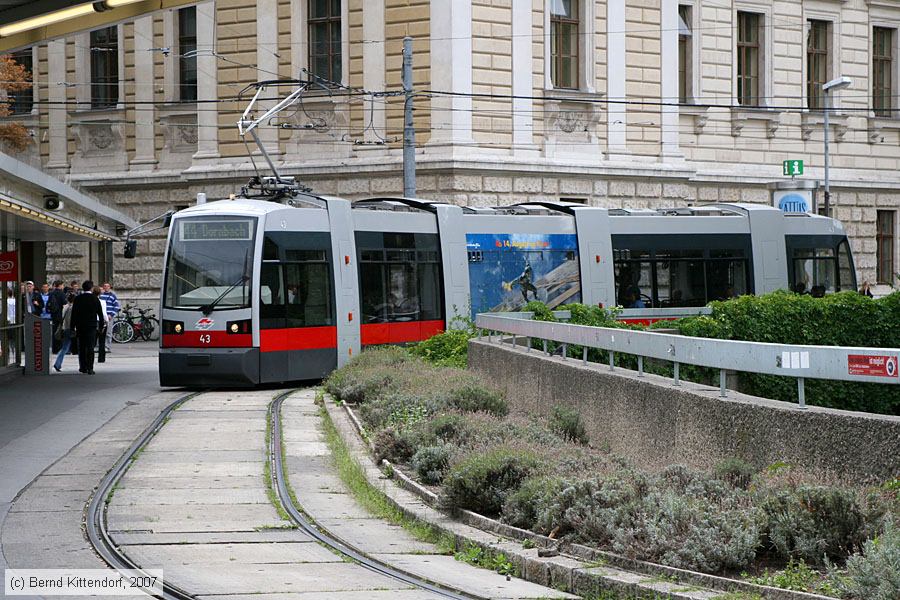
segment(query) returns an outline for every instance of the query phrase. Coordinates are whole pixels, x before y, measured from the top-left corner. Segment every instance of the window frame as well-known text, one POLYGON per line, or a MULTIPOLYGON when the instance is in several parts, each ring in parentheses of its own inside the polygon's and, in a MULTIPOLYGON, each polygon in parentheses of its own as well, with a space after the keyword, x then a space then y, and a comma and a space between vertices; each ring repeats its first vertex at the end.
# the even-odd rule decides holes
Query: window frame
POLYGON ((327 0, 328 16, 312 17, 312 3, 316 0, 305 0, 305 28, 307 39, 307 49, 306 58, 308 70, 319 77, 339 84, 343 82, 346 76, 344 63, 345 55, 344 43, 346 44, 344 26, 344 4, 343 0, 327 0), (328 48, 328 54, 314 53, 315 46, 312 33, 314 25, 326 24, 329 33, 328 48), (315 62, 314 58, 318 56, 328 56, 328 74, 317 73, 314 68, 315 62), (335 78, 334 67, 340 69, 339 76, 335 78), (336 15, 333 11, 335 1, 338 5, 336 15), (334 41, 335 31, 339 37, 339 43, 334 41))
POLYGON ((580 89, 582 67, 580 63, 582 57, 581 38, 582 34, 581 9, 582 0, 569 0, 575 4, 573 12, 575 16, 571 17, 562 17, 550 12, 550 79, 553 89, 567 89, 576 90, 580 89), (560 51, 562 46, 562 38, 557 30, 566 26, 574 26, 574 54, 567 54, 563 55, 560 51), (563 61, 568 58, 573 60, 575 68, 572 85, 561 85, 558 81, 563 61))
MULTIPOLYGON (((6 91, 8 109, 10 117, 19 117, 36 114, 35 93, 35 87, 33 84, 26 89, 17 91, 6 91), (28 110, 17 110, 17 106, 21 101, 28 110)), ((19 64, 25 66, 20 60, 20 58, 26 58, 30 64, 26 67, 27 71, 31 74, 31 80, 34 81, 34 67, 37 62, 35 59, 35 47, 32 46, 9 53, 10 58, 19 64)))
POLYGON ((876 210, 876 284, 883 284, 893 286, 896 277, 895 256, 897 243, 896 236, 896 210, 876 210), (884 229, 883 224, 888 224, 884 229))
POLYGON ((831 79, 833 49, 833 21, 817 18, 807 18, 806 56, 805 67, 805 105, 808 110, 821 111, 824 107, 824 96, 821 87, 831 79), (824 49, 813 45, 813 41, 817 39, 816 34, 821 34, 824 39, 824 49), (821 71, 821 78, 816 77, 815 71, 821 71))
POLYGON ((696 28, 694 22, 695 6, 691 4, 681 2, 678 6, 679 27, 678 44, 678 91, 680 104, 692 104, 694 100, 694 55, 696 28), (680 25, 683 21, 688 33, 682 33, 680 25))
POLYGON ((869 47, 871 54, 870 74, 871 98, 871 109, 874 116, 884 118, 894 118, 895 102, 893 98, 893 92, 896 87, 896 76, 895 72, 897 53, 895 49, 898 35, 896 27, 873 23, 870 29, 871 33, 871 40, 869 47), (877 33, 886 33, 890 35, 887 44, 888 54, 875 55, 877 33), (877 79, 876 74, 878 62, 886 63, 883 73, 887 76, 887 86, 876 86, 877 79), (880 90, 882 93, 881 97, 887 99, 887 106, 878 107, 877 100, 880 90))
POLYGON ((766 14, 757 11, 744 9, 740 7, 736 12, 735 23, 735 95, 736 103, 742 107, 761 107, 766 105, 766 87, 765 68, 768 63, 766 59, 765 39, 763 30, 766 22, 766 14), (742 41, 742 19, 752 18, 754 22, 752 29, 755 33, 755 41, 742 41), (747 67, 742 66, 748 64, 755 65, 756 74, 748 76, 743 74, 747 67), (747 80, 753 82, 751 93, 747 94, 745 89, 747 80))
POLYGON ((120 38, 118 25, 112 25, 93 30, 88 33, 88 44, 89 94, 89 101, 91 110, 106 110, 116 108, 119 104, 122 88, 119 84, 120 76, 120 38), (112 35, 104 41, 95 41, 95 36, 103 32, 115 34, 113 39, 112 35), (95 71, 100 64, 105 64, 105 73, 102 77, 95 71), (101 59, 107 57, 106 62, 101 59), (106 92, 101 95, 100 90, 106 92), (98 47, 103 51, 97 51, 98 47))
POLYGON ((175 98, 180 102, 196 102, 198 98, 198 81, 197 56, 186 58, 182 56, 187 52, 197 50, 197 5, 179 7, 175 10, 174 37, 177 47, 175 86, 175 98), (193 45, 189 50, 185 50, 186 42, 190 40, 192 36, 184 35, 183 26, 183 17, 186 11, 194 11, 193 45), (193 82, 185 81, 185 67, 193 63, 193 82), (185 90, 192 90, 193 97, 185 97, 185 90))

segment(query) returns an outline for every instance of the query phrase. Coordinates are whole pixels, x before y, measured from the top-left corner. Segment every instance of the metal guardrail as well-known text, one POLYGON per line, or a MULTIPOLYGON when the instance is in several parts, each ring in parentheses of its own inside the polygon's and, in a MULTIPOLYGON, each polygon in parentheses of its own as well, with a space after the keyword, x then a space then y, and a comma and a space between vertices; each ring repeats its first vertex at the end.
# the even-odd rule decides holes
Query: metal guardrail
MULTIPOLYGON (((844 347, 778 344, 691 337, 666 333, 598 327, 532 320, 533 313, 484 313, 476 315, 476 327, 488 331, 489 342, 495 332, 512 335, 514 346, 519 336, 527 338, 526 347, 531 351, 531 339, 543 340, 545 353, 548 340, 563 344, 562 358, 566 359, 568 344, 584 347, 582 361, 587 363, 587 348, 608 350, 610 370, 614 369, 615 352, 634 355, 638 357, 638 376, 643 377, 643 358, 671 361, 674 366, 674 384, 680 386, 679 365, 684 364, 720 369, 720 396, 726 397, 726 371, 736 371, 793 377, 798 381, 798 401, 801 408, 805 408, 804 379, 817 379, 888 384, 900 384, 900 348, 844 347)), ((569 317, 568 310, 554 313, 561 320, 569 317)))

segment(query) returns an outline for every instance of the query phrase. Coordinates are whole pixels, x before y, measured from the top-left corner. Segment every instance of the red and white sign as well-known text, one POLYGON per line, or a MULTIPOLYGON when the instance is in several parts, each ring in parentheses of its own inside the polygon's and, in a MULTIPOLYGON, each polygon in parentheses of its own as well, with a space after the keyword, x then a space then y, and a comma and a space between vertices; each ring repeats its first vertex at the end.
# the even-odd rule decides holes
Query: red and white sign
POLYGON ((201 330, 207 330, 211 328, 214 323, 214 320, 204 317, 197 321, 195 325, 196 329, 201 330))
POLYGON ((898 378, 898 362, 896 356, 876 355, 848 355, 848 373, 851 375, 859 375, 898 378))
POLYGON ((16 251, 6 252, 0 253, 0 281, 15 281, 18 277, 18 257, 16 251))

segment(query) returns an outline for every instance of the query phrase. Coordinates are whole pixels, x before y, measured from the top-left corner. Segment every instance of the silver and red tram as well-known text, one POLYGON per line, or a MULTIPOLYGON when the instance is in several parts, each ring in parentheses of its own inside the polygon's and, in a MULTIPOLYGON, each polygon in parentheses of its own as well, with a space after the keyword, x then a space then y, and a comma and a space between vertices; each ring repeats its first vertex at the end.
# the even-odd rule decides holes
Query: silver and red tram
POLYGON ((492 208, 472 208, 409 199, 377 198, 352 203, 340 198, 310 196, 299 207, 258 200, 225 200, 198 205, 176 213, 170 225, 161 304, 160 381, 163 386, 230 387, 321 378, 369 345, 422 341, 453 324, 454 319, 488 311, 520 309, 529 300, 540 300, 553 307, 572 302, 647 309, 700 307, 713 300, 786 288, 815 295, 856 288, 852 255, 841 223, 811 214, 787 214, 768 206, 728 204, 662 210, 604 209, 564 203, 541 203, 492 208))

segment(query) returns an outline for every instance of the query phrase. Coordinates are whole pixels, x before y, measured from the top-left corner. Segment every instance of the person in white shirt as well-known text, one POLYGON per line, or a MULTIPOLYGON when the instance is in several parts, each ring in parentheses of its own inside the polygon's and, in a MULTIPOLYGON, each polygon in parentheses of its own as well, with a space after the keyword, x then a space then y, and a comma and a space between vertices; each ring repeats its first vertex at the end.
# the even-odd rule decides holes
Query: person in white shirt
POLYGON ((106 328, 110 318, 107 312, 107 308, 105 300, 101 297, 102 289, 100 286, 95 286, 92 291, 93 294, 98 297, 99 302, 100 302, 104 319, 98 323, 98 330, 97 334, 98 346, 98 356, 97 363, 105 363, 106 349, 105 340, 106 328))

